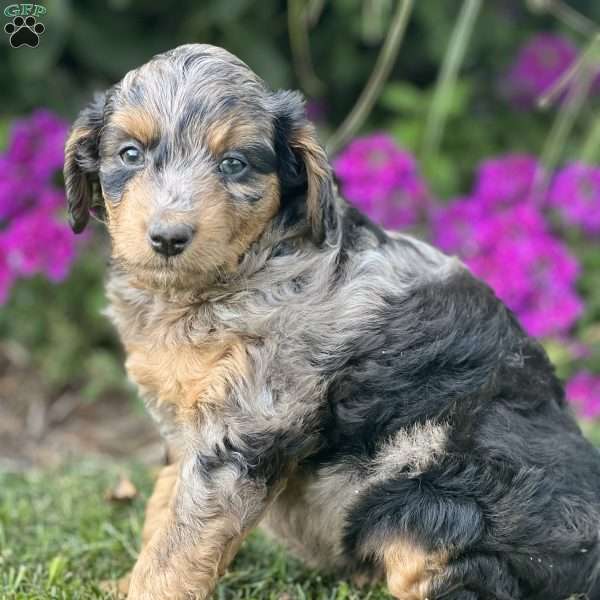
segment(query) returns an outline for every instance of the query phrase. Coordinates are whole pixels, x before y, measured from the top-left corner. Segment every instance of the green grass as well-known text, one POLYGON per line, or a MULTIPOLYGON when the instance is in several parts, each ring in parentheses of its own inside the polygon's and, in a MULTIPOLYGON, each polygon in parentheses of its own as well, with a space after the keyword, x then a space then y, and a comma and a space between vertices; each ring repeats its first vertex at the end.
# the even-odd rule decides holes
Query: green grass
MULTIPOLYGON (((104 492, 116 480, 118 467, 84 463, 57 471, 20 474, 0 473, 0 600, 97 599, 110 598, 99 586, 100 581, 120 576, 130 569, 135 559, 143 520, 143 506, 151 487, 151 476, 143 469, 133 469, 132 479, 142 494, 129 505, 118 505, 104 500, 104 492)), ((307 569, 256 532, 245 543, 230 570, 222 580, 214 596, 218 600, 266 599, 271 600, 382 600, 390 597, 380 589, 357 590, 346 582, 336 580, 307 569)))

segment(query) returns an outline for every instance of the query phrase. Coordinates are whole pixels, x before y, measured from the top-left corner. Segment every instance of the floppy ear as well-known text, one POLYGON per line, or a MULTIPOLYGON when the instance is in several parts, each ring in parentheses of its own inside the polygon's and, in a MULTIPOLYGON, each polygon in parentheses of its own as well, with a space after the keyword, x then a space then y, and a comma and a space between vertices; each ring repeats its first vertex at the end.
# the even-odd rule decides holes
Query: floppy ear
POLYGON ((68 214, 71 227, 75 233, 80 233, 85 227, 89 219, 90 210, 94 203, 95 188, 98 180, 99 158, 99 144, 100 132, 103 125, 106 100, 106 93, 96 94, 94 99, 80 114, 74 124, 66 144, 65 153, 64 176, 68 207, 68 214))
POLYGON ((275 143, 280 165, 279 168, 282 187, 282 196, 291 189, 296 193, 303 186, 305 191, 306 203, 306 216, 312 231, 313 240, 318 244, 322 243, 329 229, 333 227, 335 213, 334 200, 335 192, 332 174, 325 150, 318 141, 315 129, 311 122, 307 119, 304 108, 304 99, 300 93, 292 91, 280 91, 272 94, 273 108, 275 115, 275 143))

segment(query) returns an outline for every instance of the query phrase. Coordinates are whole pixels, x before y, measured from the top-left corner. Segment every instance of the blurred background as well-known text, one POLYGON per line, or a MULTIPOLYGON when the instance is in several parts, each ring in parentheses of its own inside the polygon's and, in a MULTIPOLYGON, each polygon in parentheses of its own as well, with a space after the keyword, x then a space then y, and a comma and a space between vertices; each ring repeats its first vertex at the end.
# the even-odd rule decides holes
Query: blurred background
MULTIPOLYGON (((63 146, 70 123, 95 90, 104 89, 156 53, 186 42, 219 44, 241 57, 274 88, 300 88, 307 98, 307 110, 331 156, 342 194, 386 228, 409 231, 462 258, 516 313, 527 330, 543 342, 567 385, 567 395, 587 434, 600 445, 600 4, 597 0, 421 0, 413 2, 398 0, 181 0, 176 3, 139 0, 47 0, 36 20, 45 26, 37 47, 11 47, 11 35, 0 31, 0 469, 54 466, 69 457, 87 455, 158 461, 161 450, 156 434, 124 376, 122 351, 111 326, 101 313, 105 303, 102 285, 110 249, 102 225, 94 222, 86 236, 74 237, 66 225, 62 176, 63 146)), ((15 4, 3 2, 3 25, 14 22, 15 4)))

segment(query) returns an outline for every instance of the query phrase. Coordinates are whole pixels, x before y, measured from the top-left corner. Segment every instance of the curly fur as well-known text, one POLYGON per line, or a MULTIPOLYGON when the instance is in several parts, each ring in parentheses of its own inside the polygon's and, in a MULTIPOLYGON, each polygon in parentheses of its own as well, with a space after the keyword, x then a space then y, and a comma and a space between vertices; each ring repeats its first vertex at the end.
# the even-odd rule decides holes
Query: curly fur
POLYGON ((73 228, 82 230, 94 205, 105 211, 113 245, 113 264, 108 284, 109 312, 127 351, 127 369, 166 438, 175 461, 151 501, 142 550, 128 589, 130 599, 207 597, 247 533, 260 523, 313 565, 347 575, 386 576, 391 592, 398 598, 530 599, 559 600, 576 593, 599 599, 600 456, 582 436, 564 401, 563 390, 541 346, 526 335, 510 311, 458 261, 413 238, 384 232, 336 195, 330 168, 296 92, 272 92, 241 61, 220 48, 189 44, 162 55, 132 72, 83 111, 67 144, 65 176, 73 228), (190 246, 178 257, 164 258, 153 253, 146 236, 150 222, 192 223, 197 232, 190 246), (232 149, 244 153, 250 168, 244 179, 232 182, 216 174, 219 158, 232 149), (118 149, 129 138, 145 148, 144 168, 129 171, 118 161, 118 149))

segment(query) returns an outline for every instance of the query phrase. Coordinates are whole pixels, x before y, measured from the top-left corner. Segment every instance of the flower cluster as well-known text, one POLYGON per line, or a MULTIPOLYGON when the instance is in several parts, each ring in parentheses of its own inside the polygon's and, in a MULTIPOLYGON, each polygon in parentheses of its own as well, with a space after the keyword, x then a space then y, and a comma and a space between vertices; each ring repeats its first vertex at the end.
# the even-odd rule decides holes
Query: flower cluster
POLYGON ((5 301, 12 285, 19 278, 41 273, 54 281, 62 280, 67 274, 75 255, 74 239, 64 222, 57 215, 57 211, 65 205, 64 192, 54 180, 58 172, 62 169, 64 157, 63 151, 67 129, 65 122, 47 110, 38 110, 26 119, 16 121, 13 125, 6 151, 0 155, 0 302, 5 301))
MULTIPOLYGON (((551 89, 577 60, 579 51, 575 45, 568 39, 561 35, 550 33, 541 33, 531 37, 520 50, 514 62, 511 66, 502 85, 515 108, 526 109, 533 107, 542 95, 551 89)), ((595 73, 592 85, 592 92, 600 91, 600 73, 595 73)), ((566 86, 562 99, 569 93, 570 86, 566 86)))
POLYGON ((507 75, 506 84, 508 95, 515 106, 519 108, 527 108, 532 107, 542 94, 551 88, 576 60, 578 52, 576 47, 565 37, 549 33, 541 33, 530 38, 520 50, 507 75))
POLYGON ((586 418, 595 418, 600 417, 600 376, 591 373, 587 371, 581 371, 568 381, 566 387, 566 394, 568 401, 572 403, 578 410, 579 414, 586 418))
POLYGON ((428 189, 417 168, 416 162, 410 154, 398 147, 389 135, 380 133, 355 139, 334 162, 334 170, 340 182, 342 194, 379 224, 386 228, 398 228, 414 225, 424 220, 430 211, 431 205, 428 189))
POLYGON ((485 280, 502 300, 517 314, 528 333, 537 336, 561 335, 569 331, 583 310, 583 304, 574 287, 579 271, 578 262, 561 240, 552 234, 544 215, 533 200, 533 186, 540 169, 535 158, 517 155, 484 162, 478 171, 472 195, 454 202, 438 212, 433 224, 433 236, 436 243, 445 251, 458 254, 476 275, 485 280))
POLYGON ((548 196, 548 204, 557 210, 565 223, 578 227, 591 237, 600 234, 600 167, 595 167, 574 162, 558 172, 555 177, 548 196))

